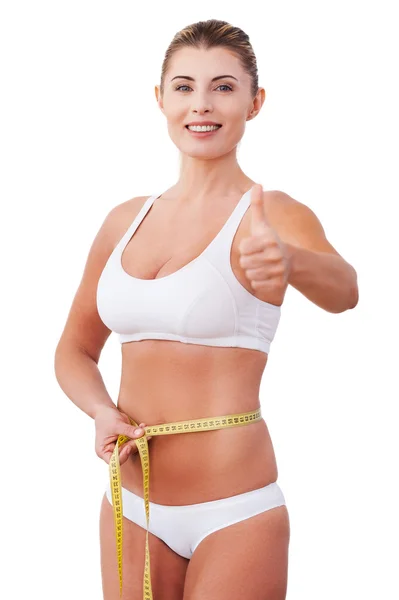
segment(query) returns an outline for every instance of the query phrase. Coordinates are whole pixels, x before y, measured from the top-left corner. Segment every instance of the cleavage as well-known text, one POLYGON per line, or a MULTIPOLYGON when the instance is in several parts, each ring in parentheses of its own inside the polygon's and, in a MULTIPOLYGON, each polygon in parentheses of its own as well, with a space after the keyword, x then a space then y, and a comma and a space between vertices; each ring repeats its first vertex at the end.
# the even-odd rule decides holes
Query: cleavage
POLYGON ((213 237, 211 233, 205 232, 198 240, 198 233, 194 238, 198 241, 194 242, 186 232, 198 230, 198 221, 183 222, 181 218, 175 224, 168 222, 163 216, 145 225, 146 218, 151 211, 152 207, 145 217, 141 222, 136 230, 124 248, 121 258, 123 269, 132 277, 145 280, 158 279, 175 273, 198 257, 208 245, 213 237))

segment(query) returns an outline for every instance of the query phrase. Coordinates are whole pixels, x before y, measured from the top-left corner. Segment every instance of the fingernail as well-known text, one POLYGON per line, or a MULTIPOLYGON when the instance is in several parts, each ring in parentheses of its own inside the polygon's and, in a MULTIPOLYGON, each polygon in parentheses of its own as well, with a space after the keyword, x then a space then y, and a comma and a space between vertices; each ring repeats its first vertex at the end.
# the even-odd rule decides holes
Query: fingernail
POLYGON ((134 433, 137 434, 141 434, 143 433, 143 429, 142 428, 138 428, 134 430, 134 433))

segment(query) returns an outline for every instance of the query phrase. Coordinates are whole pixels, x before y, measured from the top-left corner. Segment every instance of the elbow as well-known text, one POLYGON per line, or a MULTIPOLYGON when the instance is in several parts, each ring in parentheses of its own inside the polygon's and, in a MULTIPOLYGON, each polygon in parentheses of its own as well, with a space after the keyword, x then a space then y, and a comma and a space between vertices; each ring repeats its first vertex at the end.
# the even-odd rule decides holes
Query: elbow
POLYGON ((358 303, 359 299, 358 279, 356 270, 352 267, 352 277, 353 275, 352 281, 350 287, 349 298, 349 308, 352 309, 356 307, 358 303))
POLYGON ((66 344, 61 340, 60 340, 55 350, 53 360, 53 371, 57 381, 61 386, 61 380, 62 374, 64 370, 65 364, 68 360, 69 352, 70 348, 66 346, 66 344))
POLYGON ((345 303, 341 308, 341 309, 335 311, 335 312, 340 313, 344 312, 347 310, 353 309, 357 306, 359 299, 359 295, 358 288, 359 287, 355 286, 350 288, 348 294, 347 294, 345 303))
POLYGON ((329 312, 335 313, 337 314, 345 312, 348 310, 355 308, 358 303, 359 297, 358 289, 356 285, 356 287, 351 287, 346 295, 341 296, 341 300, 340 304, 335 306, 334 308, 329 308, 329 312))
POLYGON ((56 379, 59 384, 60 382, 59 376, 62 360, 62 350, 60 344, 58 344, 56 348, 54 353, 53 364, 54 374, 56 379))
POLYGON ((347 300, 347 304, 345 310, 353 309, 357 306, 359 299, 359 292, 357 278, 357 273, 353 266, 348 264, 350 268, 350 273, 349 282, 347 286, 348 287, 347 300))
POLYGON ((358 303, 359 299, 359 291, 357 285, 351 290, 349 309, 352 309, 356 307, 358 303))

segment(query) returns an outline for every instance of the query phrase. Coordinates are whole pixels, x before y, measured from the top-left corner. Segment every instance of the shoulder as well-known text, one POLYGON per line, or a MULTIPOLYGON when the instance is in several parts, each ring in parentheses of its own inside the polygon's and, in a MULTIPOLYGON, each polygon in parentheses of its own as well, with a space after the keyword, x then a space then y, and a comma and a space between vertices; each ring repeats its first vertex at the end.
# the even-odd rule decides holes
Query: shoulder
POLYGON ((132 216, 134 218, 139 212, 149 196, 137 196, 118 204, 111 208, 106 217, 106 219, 114 221, 123 220, 132 216))
POLYGON ((265 212, 269 217, 271 226, 276 230, 282 241, 298 246, 318 251, 323 251, 339 254, 327 239, 324 228, 320 220, 313 210, 305 203, 294 198, 285 192, 278 190, 264 191, 265 212))
POLYGON ((141 209, 149 196, 137 196, 116 205, 108 211, 104 219, 101 227, 102 237, 103 241, 112 249, 126 232, 130 225, 141 209))
POLYGON ((264 196, 265 206, 269 206, 269 210, 283 218, 284 216, 291 217, 295 215, 300 218, 301 217, 312 216, 312 215, 316 216, 309 206, 302 202, 295 199, 287 193, 280 190, 269 190, 264 192, 264 196))

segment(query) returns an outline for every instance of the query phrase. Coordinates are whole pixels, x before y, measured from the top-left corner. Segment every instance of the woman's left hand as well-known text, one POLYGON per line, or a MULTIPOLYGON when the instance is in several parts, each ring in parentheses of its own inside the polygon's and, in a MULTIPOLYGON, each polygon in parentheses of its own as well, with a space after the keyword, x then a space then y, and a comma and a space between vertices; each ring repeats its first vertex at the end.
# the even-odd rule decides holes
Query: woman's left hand
POLYGON ((256 291, 256 297, 266 302, 278 305, 282 304, 288 284, 288 279, 291 268, 290 256, 286 247, 268 221, 264 210, 263 189, 259 183, 252 188, 251 197, 251 235, 241 241, 239 246, 240 256, 240 263, 252 288, 256 291))

